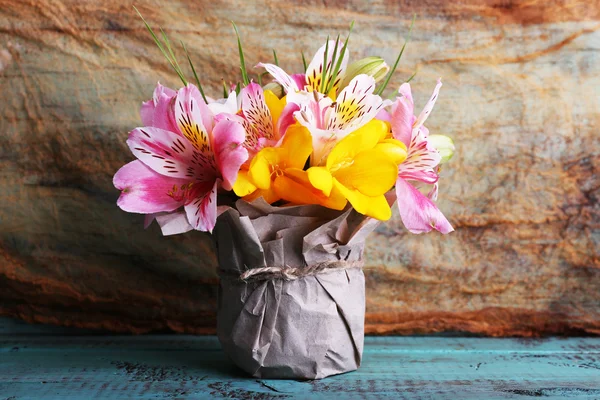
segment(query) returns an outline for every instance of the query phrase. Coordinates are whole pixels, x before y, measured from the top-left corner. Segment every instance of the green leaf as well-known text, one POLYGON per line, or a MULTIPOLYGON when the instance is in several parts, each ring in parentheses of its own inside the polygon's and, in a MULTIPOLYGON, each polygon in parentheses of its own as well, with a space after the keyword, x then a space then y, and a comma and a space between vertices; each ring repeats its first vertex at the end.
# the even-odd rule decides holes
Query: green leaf
POLYGON ((393 66, 387 76, 383 84, 376 90, 375 94, 380 95, 383 93, 396 69, 408 42, 410 39, 412 31, 416 17, 416 14, 414 14, 409 31, 404 44, 393 66))
POLYGON ((303 52, 301 52, 302 59, 304 70, 305 74, 307 69, 307 64, 305 56, 303 52))
POLYGON ((273 52, 274 60, 275 65, 279 66, 278 58, 275 50, 273 48, 273 52))
MULTIPOLYGON (((339 73, 341 68, 341 64, 346 51, 350 36, 352 32, 355 22, 353 20, 350 26, 349 31, 343 47, 341 51, 340 56, 333 71, 331 81, 334 82, 337 77, 339 73)), ((333 87, 333 83, 332 82, 331 87, 333 87)))
POLYGON ((415 71, 409 78, 406 82, 407 83, 409 83, 416 75, 418 71, 419 70, 415 70, 415 71))
MULTIPOLYGON (((338 49, 339 38, 339 34, 336 39, 336 42, 332 56, 331 62, 329 68, 325 68, 326 71, 329 70, 329 73, 325 74, 327 78, 330 78, 327 82, 325 86, 325 94, 328 94, 331 89, 333 85, 333 73, 332 73, 335 65, 338 49)), ((329 65, 329 60, 328 63, 329 65)))
POLYGON ((204 101, 208 104, 204 91, 194 66, 191 60, 188 50, 183 41, 181 41, 181 44, 183 48, 192 71, 196 81, 199 90, 201 94, 204 101))
POLYGON ((327 66, 328 49, 329 43, 329 36, 328 34, 327 38, 324 55, 323 60, 323 64, 321 76, 321 80, 319 92, 323 93, 325 88, 325 82, 327 66))
POLYGON ((250 83, 247 72, 246 67, 242 45, 240 35, 238 29, 236 25, 232 20, 231 22, 233 27, 235 31, 237 38, 238 48, 240 60, 240 66, 242 77, 243 82, 246 86, 250 83))
POLYGON ((183 84, 187 85, 188 83, 182 71, 177 62, 166 35, 162 29, 160 29, 162 33, 165 43, 168 48, 169 52, 166 51, 163 45, 148 23, 141 14, 137 8, 133 6, 134 9, 139 16, 142 20, 153 39, 155 43, 163 55, 171 65, 180 78, 183 84))

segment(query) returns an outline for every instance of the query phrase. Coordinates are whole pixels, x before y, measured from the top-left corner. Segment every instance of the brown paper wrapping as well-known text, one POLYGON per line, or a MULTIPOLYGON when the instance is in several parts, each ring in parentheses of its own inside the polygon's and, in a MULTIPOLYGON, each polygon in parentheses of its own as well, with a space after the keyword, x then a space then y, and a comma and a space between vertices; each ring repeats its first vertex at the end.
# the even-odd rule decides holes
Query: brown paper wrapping
POLYGON ((318 379, 332 375, 355 370, 361 365, 364 335, 365 285, 362 269, 356 267, 327 271, 293 280, 276 279, 242 281, 239 276, 247 269, 265 267, 286 267, 301 268, 319 263, 345 260, 354 264, 362 259, 365 238, 377 225, 378 221, 363 216, 352 210, 336 211, 317 206, 273 207, 261 199, 251 203, 239 200, 234 209, 229 209, 219 217, 215 231, 219 262, 220 285, 217 326, 218 337, 224 350, 236 364, 254 377, 265 378, 318 379))

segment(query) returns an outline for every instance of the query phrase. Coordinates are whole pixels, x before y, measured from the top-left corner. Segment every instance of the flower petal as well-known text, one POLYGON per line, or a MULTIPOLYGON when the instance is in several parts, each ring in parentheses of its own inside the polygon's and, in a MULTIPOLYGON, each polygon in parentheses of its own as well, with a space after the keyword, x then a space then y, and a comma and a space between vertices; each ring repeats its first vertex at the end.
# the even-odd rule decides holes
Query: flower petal
POLYGON ((248 175, 251 181, 257 188, 265 190, 269 189, 271 186, 271 164, 276 163, 281 153, 280 149, 270 148, 265 148, 258 153, 253 159, 250 165, 248 175))
POLYGON ((245 138, 245 131, 241 124, 234 121, 226 120, 222 120, 214 126, 213 133, 214 156, 223 181, 222 187, 226 190, 231 190, 236 179, 241 166, 245 163, 248 158, 248 151, 243 145, 245 138))
POLYGON ((266 190, 258 189, 250 194, 244 197, 243 199, 248 202, 252 202, 257 199, 262 197, 267 203, 272 204, 281 199, 272 188, 266 190))
POLYGON ((378 113, 387 103, 384 103, 380 96, 373 94, 376 84, 374 78, 365 74, 361 74, 352 79, 349 85, 340 92, 334 106, 327 109, 325 117, 326 124, 323 128, 329 131, 337 132, 339 137, 345 136, 344 135, 359 128, 374 118, 378 113))
POLYGON ((333 180, 334 188, 340 191, 348 200, 352 205, 355 210, 361 214, 383 221, 390 219, 392 213, 389 205, 384 195, 372 197, 366 195, 357 190, 353 190, 346 187, 335 179, 333 180))
POLYGON ((143 128, 137 128, 130 132, 127 143, 133 154, 140 160, 149 167, 160 174, 171 177, 188 179, 195 178, 204 180, 213 178, 215 173, 213 158, 207 159, 201 157, 201 156, 186 139, 173 132, 151 127, 145 127, 143 128))
POLYGON ((179 234, 187 232, 193 229, 193 228, 189 223, 185 212, 174 212, 165 214, 157 215, 155 218, 161 229, 163 235, 165 236, 179 234))
POLYGON ((330 172, 324 167, 312 167, 307 170, 307 175, 310 182, 313 187, 322 191, 325 196, 329 196, 331 192, 333 184, 333 178, 330 172))
MULTIPOLYGON (((272 119, 273 126, 277 126, 280 117, 286 105, 286 98, 279 99, 272 91, 268 90, 264 90, 264 98, 266 105, 270 112, 272 119)), ((278 138, 273 139, 279 139, 278 138)))
POLYGON ((286 153, 284 156, 287 168, 297 168, 302 169, 306 163, 308 158, 312 152, 312 140, 310 132, 306 127, 297 124, 289 127, 282 141, 281 148, 285 149, 286 153))
POLYGON ((427 140, 421 131, 413 132, 413 137, 408 152, 408 156, 404 162, 399 167, 399 176, 405 179, 416 180, 431 184, 437 182, 438 176, 434 169, 440 162, 442 158, 439 152, 429 145, 427 140))
POLYGON ((233 186, 233 190, 236 195, 240 197, 244 197, 249 195, 258 189, 251 181, 248 175, 248 170, 240 170, 237 178, 233 186))
POLYGON ((395 139, 402 141, 405 145, 409 146, 413 129, 414 115, 414 108, 410 85, 409 83, 405 83, 400 86, 399 93, 400 95, 392 105, 391 114, 391 119, 392 133, 395 139))
POLYGON ((218 179, 213 182, 215 183, 205 182, 194 183, 194 196, 191 202, 185 205, 185 210, 188 221, 193 228, 200 231, 208 232, 212 232, 216 223, 217 213, 217 195, 218 179))
POLYGON ((388 125, 384 122, 379 120, 372 120, 359 129, 353 132, 338 142, 328 155, 326 165, 330 171, 336 170, 340 166, 346 164, 351 163, 353 158, 361 151, 374 148, 381 140, 383 140, 389 131, 388 125))
POLYGON ((287 103, 282 112, 278 120, 277 125, 277 130, 279 137, 282 137, 286 132, 289 126, 293 125, 296 121, 294 117, 295 112, 299 111, 300 107, 297 103, 287 103))
POLYGON ((145 126, 153 126, 153 121, 155 105, 153 100, 150 100, 143 102, 140 111, 140 115, 142 123, 145 126))
POLYGON ((320 190, 313 188, 308 179, 307 172, 300 169, 287 169, 284 175, 276 177, 273 184, 274 191, 283 199, 295 204, 319 204, 331 209, 340 210, 346 206, 347 202, 344 196, 338 190, 332 190, 330 196, 325 196, 320 190))
POLYGON ((391 160, 397 165, 401 164, 407 157, 407 151, 406 147, 403 142, 395 139, 384 139, 375 146, 374 149, 383 153, 391 160))
POLYGON ((175 102, 175 119, 180 133, 189 140, 197 151, 208 157, 211 147, 211 140, 209 135, 213 127, 213 114, 204 102, 197 87, 189 83, 187 86, 179 90, 175 102))
POLYGON ((355 189, 367 196, 372 197, 382 195, 392 188, 396 179, 398 170, 397 164, 391 160, 382 152, 373 149, 363 151, 359 153, 353 158, 353 162, 347 167, 340 168, 336 171, 332 171, 333 177, 341 184, 350 189, 355 189))
POLYGON ((239 107, 237 95, 235 90, 230 92, 227 98, 209 102, 207 106, 212 113, 216 116, 223 113, 228 114, 237 114, 239 107))
POLYGON ((451 232, 454 230, 446 218, 431 200, 425 196, 410 184, 402 178, 398 178, 396 185, 397 202, 401 218, 406 228, 412 233, 418 234, 431 231, 433 228, 444 234, 451 232))
POLYGON ((175 200, 167 194, 176 186, 181 186, 189 181, 164 176, 155 172, 140 161, 136 160, 131 162, 120 168, 113 178, 113 185, 122 192, 116 204, 125 211, 135 213, 151 214, 166 211, 172 211, 182 206, 184 202, 175 200))
POLYGON ((264 63, 260 63, 255 66, 265 68, 268 73, 272 75, 275 80, 282 85, 286 92, 292 92, 304 89, 298 86, 295 79, 291 77, 282 69, 276 65, 272 64, 264 63))
POLYGON ((300 90, 304 90, 306 85, 306 75, 304 74, 292 74, 291 77, 293 81, 295 81, 296 84, 299 89, 300 90))
POLYGON ((172 107, 172 99, 177 95, 175 91, 158 83, 153 94, 153 99, 144 103, 143 104, 140 112, 143 125, 155 127, 167 130, 174 132, 178 132, 174 119, 172 107))
POLYGON ((428 117, 432 110, 439 94, 439 91, 442 85, 441 79, 438 79, 437 84, 435 88, 431 97, 413 125, 413 130, 418 130, 424 123, 428 117))
POLYGON ((244 117, 254 129, 248 132, 248 140, 253 143, 257 142, 259 138, 273 139, 273 134, 274 128, 271 113, 266 103, 264 93, 262 87, 255 83, 251 83, 241 91, 241 106, 244 117))
MULTIPOLYGON (((324 69, 325 71, 325 82, 323 86, 326 88, 330 81, 331 81, 333 69, 335 65, 332 65, 333 55, 336 45, 336 40, 330 40, 327 44, 318 49, 308 66, 306 72, 306 84, 314 91, 320 92, 321 83, 324 69), (325 57, 325 53, 326 47, 328 52, 326 60, 327 66, 323 65, 325 57)), ((343 78, 348 64, 349 56, 349 50, 346 48, 341 64, 340 70, 333 86, 337 88, 343 78)), ((335 64, 337 64, 341 52, 343 48, 343 42, 338 41, 337 46, 337 51, 335 64)))

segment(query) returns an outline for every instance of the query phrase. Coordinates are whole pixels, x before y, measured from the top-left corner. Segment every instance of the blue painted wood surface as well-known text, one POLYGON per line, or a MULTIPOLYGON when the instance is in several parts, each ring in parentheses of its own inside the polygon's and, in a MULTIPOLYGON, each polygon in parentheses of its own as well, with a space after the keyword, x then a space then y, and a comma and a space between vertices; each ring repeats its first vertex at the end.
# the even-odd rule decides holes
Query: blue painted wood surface
POLYGON ((394 399, 404 398, 493 399, 538 397, 549 398, 600 398, 600 338, 508 339, 431 337, 366 337, 363 365, 358 371, 317 381, 264 380, 249 378, 232 364, 222 352, 216 337, 166 335, 122 336, 101 335, 97 332, 51 327, 37 327, 0 319, 0 399, 112 399, 125 398, 148 399, 182 398, 275 399, 354 399, 371 398, 394 399))

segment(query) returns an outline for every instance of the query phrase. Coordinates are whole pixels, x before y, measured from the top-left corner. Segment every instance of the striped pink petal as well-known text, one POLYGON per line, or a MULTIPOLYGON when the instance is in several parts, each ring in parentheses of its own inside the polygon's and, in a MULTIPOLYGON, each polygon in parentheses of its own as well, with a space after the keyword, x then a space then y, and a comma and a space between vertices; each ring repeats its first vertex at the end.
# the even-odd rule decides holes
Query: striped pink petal
POLYGON ((413 125, 413 130, 418 130, 424 123, 430 114, 434 106, 436 101, 439 94, 439 91, 442 85, 441 79, 438 79, 436 87, 435 87, 432 95, 421 112, 416 120, 413 125))
POLYGON ((208 182, 199 182, 195 184, 194 183, 192 199, 189 203, 184 206, 188 221, 193 228, 200 231, 212 232, 216 223, 217 213, 217 196, 218 180, 215 180, 214 183, 208 182))
POLYGON ((263 90, 261 86, 255 83, 251 83, 241 91, 241 107, 244 118, 250 123, 250 129, 247 133, 246 141, 249 148, 255 148, 258 141, 262 138, 269 140, 274 139, 274 131, 273 120, 269 109, 266 104, 263 90))
POLYGON ((346 134, 361 127, 375 117, 376 114, 388 103, 384 103, 380 96, 374 94, 375 87, 376 83, 374 78, 365 74, 360 74, 351 80, 347 87, 342 90, 337 97, 334 107, 329 107, 326 111, 324 129, 334 132, 343 132, 346 134))
POLYGON ((127 143, 133 154, 146 165, 162 175, 177 178, 189 179, 193 178, 201 180, 214 180, 215 174, 214 158, 211 153, 207 156, 198 152, 186 139, 173 132, 151 127, 135 128, 130 134, 127 143))
POLYGON ((441 156, 438 151, 431 147, 422 133, 420 131, 413 135, 408 147, 408 154, 406 159, 403 163, 399 165, 399 176, 405 179, 411 180, 415 180, 431 184, 435 183, 438 179, 438 175, 435 169, 441 161, 441 156))
POLYGON ((164 176, 155 172, 146 166, 143 162, 137 160, 129 163, 122 167, 115 175, 113 179, 113 185, 122 192, 116 204, 125 211, 135 213, 149 214, 168 211, 172 211, 182 206, 184 202, 175 199, 168 194, 172 190, 174 186, 180 186, 186 183, 186 180, 169 177, 164 176))
POLYGON ((211 142, 210 133, 213 127, 213 114, 204 102, 198 89, 192 83, 187 86, 180 89, 175 99, 174 111, 175 119, 179 132, 193 145, 198 152, 203 153, 210 153, 211 142))
POLYGON ((434 229, 444 234, 454 231, 450 223, 433 202, 402 178, 397 178, 396 187, 397 202, 401 218, 406 228, 412 233, 418 234, 428 232, 434 229))

